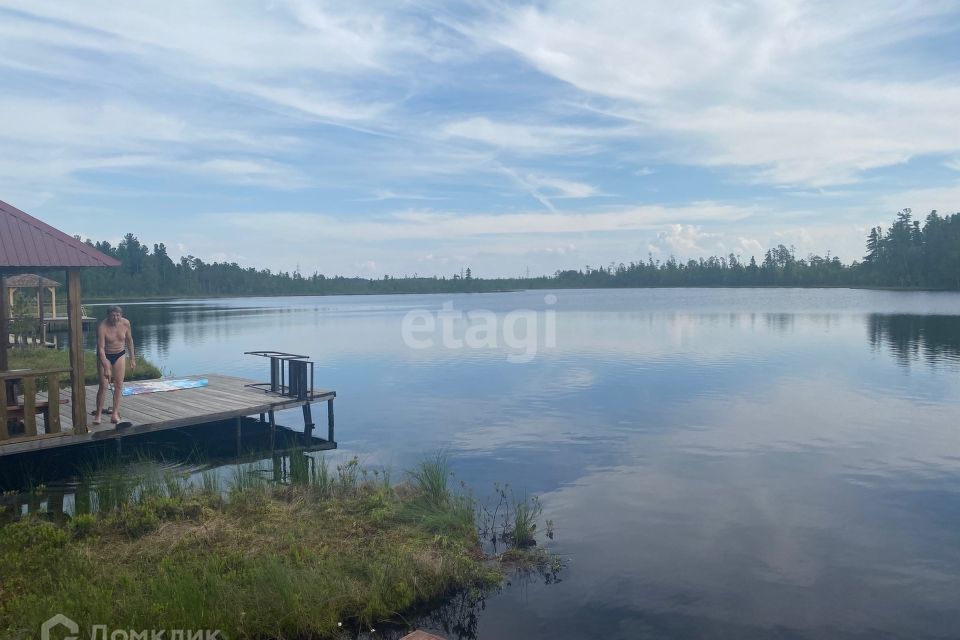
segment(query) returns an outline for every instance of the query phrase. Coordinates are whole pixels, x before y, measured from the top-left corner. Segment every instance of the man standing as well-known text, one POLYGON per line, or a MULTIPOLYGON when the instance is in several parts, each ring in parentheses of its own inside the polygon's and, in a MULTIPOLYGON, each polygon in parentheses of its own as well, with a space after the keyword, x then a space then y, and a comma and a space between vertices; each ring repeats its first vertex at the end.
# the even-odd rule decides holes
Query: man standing
POLYGON ((122 309, 118 306, 110 306, 107 311, 107 317, 98 325, 97 338, 97 357, 99 377, 99 386, 96 405, 96 414, 93 424, 100 425, 105 396, 112 376, 114 386, 111 422, 115 425, 121 421, 119 410, 122 394, 125 371, 125 356, 129 350, 130 368, 136 368, 136 362, 130 322, 122 316, 122 309))

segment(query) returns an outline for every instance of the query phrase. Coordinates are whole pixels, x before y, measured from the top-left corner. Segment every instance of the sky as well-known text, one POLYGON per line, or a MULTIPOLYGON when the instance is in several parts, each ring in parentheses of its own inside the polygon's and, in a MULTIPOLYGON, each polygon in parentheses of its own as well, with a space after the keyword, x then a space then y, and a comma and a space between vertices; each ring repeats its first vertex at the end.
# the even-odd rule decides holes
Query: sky
POLYGON ((204 0, 150 2, 0 0, 0 198, 68 233, 116 244, 129 231, 149 245, 163 242, 174 259, 184 255, 282 271, 366 276, 450 275, 468 267, 478 277, 536 275, 637 260, 736 254, 746 259, 778 244, 794 245, 798 256, 829 253, 847 261, 862 258, 868 228, 891 221, 899 209, 960 211, 960 4, 954 0, 573 1, 505 2, 409 0, 346 2, 204 0))

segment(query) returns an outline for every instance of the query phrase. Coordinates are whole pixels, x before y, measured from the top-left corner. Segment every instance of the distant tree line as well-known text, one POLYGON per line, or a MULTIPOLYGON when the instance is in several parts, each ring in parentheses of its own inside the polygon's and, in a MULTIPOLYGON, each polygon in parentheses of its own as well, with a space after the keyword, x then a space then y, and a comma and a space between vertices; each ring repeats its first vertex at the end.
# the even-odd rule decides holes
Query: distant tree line
POLYGON ((89 269, 82 272, 85 295, 97 297, 361 294, 479 292, 514 289, 557 288, 735 286, 853 286, 960 289, 960 212, 944 217, 933 210, 922 223, 905 208, 887 230, 877 226, 869 232, 864 260, 845 265, 837 257, 813 255, 798 258, 794 249, 781 244, 766 251, 759 261, 753 256, 746 260, 734 254, 681 261, 674 257, 657 261, 651 256, 644 260, 559 271, 551 276, 487 279, 474 277, 470 269, 450 276, 361 278, 271 271, 224 262, 206 262, 193 256, 171 259, 164 244, 154 244, 152 250, 129 232, 116 247, 107 242, 85 241, 100 251, 119 260, 123 265, 116 269, 89 269))

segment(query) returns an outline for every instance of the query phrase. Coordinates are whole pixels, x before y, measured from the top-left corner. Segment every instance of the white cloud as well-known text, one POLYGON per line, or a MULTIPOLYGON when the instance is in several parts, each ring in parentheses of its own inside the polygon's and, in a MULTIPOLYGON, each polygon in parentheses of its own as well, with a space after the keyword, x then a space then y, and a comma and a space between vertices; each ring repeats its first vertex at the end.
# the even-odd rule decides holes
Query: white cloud
POLYGON ((452 214, 418 211, 405 211, 374 219, 360 219, 322 214, 286 212, 212 214, 225 225, 236 226, 255 233, 296 242, 362 238, 367 241, 410 239, 427 239, 526 234, 577 234, 648 230, 678 219, 694 222, 743 220, 757 211, 734 206, 705 202, 682 207, 647 206, 589 213, 524 213, 493 215, 489 214, 452 214))
POLYGON ((356 264, 357 269, 363 272, 375 272, 377 269, 377 262, 373 260, 368 260, 356 264))
POLYGON ((434 196, 415 193, 400 193, 387 189, 376 189, 372 197, 359 199, 366 201, 406 200, 420 200, 431 201, 444 200, 449 198, 438 196, 434 196))
POLYGON ((591 3, 545 2, 536 7, 505 7, 486 26, 463 26, 464 33, 510 50, 540 70, 588 94, 612 101, 606 110, 673 141, 663 152, 674 162, 749 169, 757 180, 782 184, 828 185, 856 181, 864 170, 902 163, 917 155, 956 152, 960 147, 960 127, 954 114, 960 111, 960 94, 955 77, 925 73, 901 63, 905 40, 946 32, 941 15, 957 8, 951 2, 877 2, 866 12, 858 1, 823 3, 805 0, 756 1, 733 4, 709 1, 684 3, 601 0, 591 3))
POLYGON ((598 149, 597 139, 608 138, 614 133, 607 130, 568 126, 548 126, 536 123, 520 122, 497 122, 485 117, 473 117, 448 123, 440 129, 440 138, 451 139, 460 139, 479 143, 520 153, 553 153, 577 150, 582 153, 598 149))
POLYGON ((904 208, 911 208, 915 215, 924 216, 932 210, 936 210, 943 214, 951 214, 960 211, 960 181, 953 184, 939 187, 922 188, 902 191, 885 194, 880 200, 884 209, 884 224, 888 224, 896 212, 904 208))
POLYGON ((766 248, 757 240, 753 238, 742 237, 738 237, 736 245, 736 253, 743 256, 754 256, 763 254, 766 248))
POLYGON ((199 172, 217 176, 234 183, 267 186, 275 188, 298 188, 307 186, 309 183, 299 170, 268 160, 259 160, 228 158, 216 158, 199 162, 195 167, 199 172))
POLYGON ((703 231, 701 226, 686 224, 670 224, 667 229, 657 233, 655 241, 649 246, 658 253, 686 256, 703 254, 709 250, 702 245, 706 242, 718 238, 717 234, 710 233, 703 231))
POLYGON ((531 174, 526 176, 527 182, 538 189, 545 190, 554 198, 585 198, 596 195, 597 191, 595 187, 585 183, 569 180, 539 176, 531 174))

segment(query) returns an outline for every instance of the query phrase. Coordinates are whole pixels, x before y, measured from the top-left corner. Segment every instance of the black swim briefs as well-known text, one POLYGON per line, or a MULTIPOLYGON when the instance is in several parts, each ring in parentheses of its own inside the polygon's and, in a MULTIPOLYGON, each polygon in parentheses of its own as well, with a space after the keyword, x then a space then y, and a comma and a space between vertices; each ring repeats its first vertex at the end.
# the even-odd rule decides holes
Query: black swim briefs
POLYGON ((114 365, 119 359, 125 355, 126 352, 125 349, 121 351, 116 353, 106 353, 104 354, 108 360, 111 365, 114 365))

